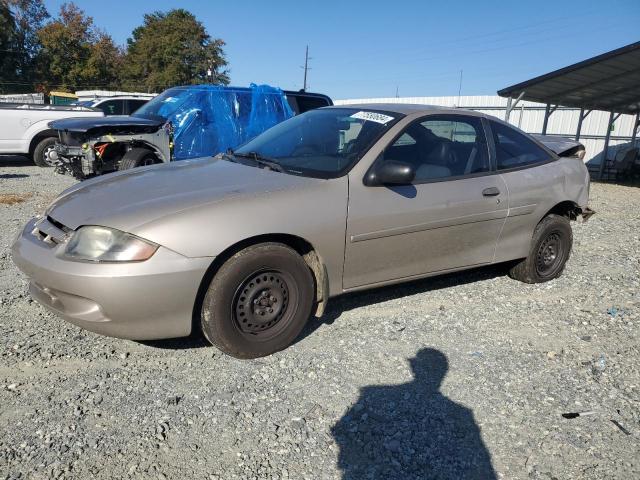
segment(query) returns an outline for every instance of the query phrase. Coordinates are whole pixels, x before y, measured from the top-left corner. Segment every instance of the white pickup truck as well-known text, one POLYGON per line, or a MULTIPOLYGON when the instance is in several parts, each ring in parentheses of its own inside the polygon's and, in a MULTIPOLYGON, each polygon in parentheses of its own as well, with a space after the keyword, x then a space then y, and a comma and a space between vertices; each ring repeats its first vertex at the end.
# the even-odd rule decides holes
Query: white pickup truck
POLYGON ((30 157, 37 166, 46 167, 51 165, 48 154, 58 139, 57 131, 47 127, 50 121, 67 118, 86 117, 103 117, 104 113, 100 110, 81 106, 61 106, 30 104, 18 104, 0 103, 0 155, 25 155, 30 157))

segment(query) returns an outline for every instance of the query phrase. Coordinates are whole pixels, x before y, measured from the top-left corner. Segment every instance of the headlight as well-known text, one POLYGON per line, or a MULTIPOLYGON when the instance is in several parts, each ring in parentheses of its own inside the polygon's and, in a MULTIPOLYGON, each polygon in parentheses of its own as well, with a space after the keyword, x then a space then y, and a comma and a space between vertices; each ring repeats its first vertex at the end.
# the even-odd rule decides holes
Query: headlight
POLYGON ((127 233, 114 229, 98 226, 83 226, 74 233, 66 246, 65 255, 73 259, 100 262, 127 262, 144 261, 151 257, 157 249, 158 245, 139 238, 127 233))

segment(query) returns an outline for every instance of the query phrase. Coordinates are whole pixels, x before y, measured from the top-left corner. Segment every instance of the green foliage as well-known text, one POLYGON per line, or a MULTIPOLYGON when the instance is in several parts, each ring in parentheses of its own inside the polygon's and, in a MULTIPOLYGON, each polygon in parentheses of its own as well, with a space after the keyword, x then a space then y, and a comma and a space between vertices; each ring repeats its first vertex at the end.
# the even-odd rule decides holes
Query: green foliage
POLYGON ((30 84, 35 73, 36 57, 40 47, 37 32, 42 26, 49 15, 41 0, 0 0, 0 80, 4 86, 3 90, 12 92, 33 91, 30 84))
POLYGON ((15 86, 7 82, 16 79, 17 67, 17 57, 16 53, 17 39, 17 32, 14 18, 6 3, 0 1, 0 92, 8 91, 9 88, 15 86))
POLYGON ((123 69, 123 84, 138 88, 145 87, 150 90, 157 91, 174 85, 204 83, 208 82, 207 71, 210 67, 213 73, 212 82, 220 84, 228 84, 229 80, 223 48, 224 42, 220 39, 212 39, 201 22, 196 19, 194 15, 183 9, 175 9, 165 13, 159 12, 145 15, 143 25, 133 30, 132 38, 128 39, 128 46, 123 69))
POLYGON ((143 24, 134 30, 125 50, 114 43, 110 35, 96 27, 94 20, 74 3, 63 3, 56 18, 51 19, 41 0, 0 0, 0 91, 8 92, 93 89, 119 89, 160 91, 168 87, 180 84, 213 83, 228 84, 229 80, 223 40, 210 37, 202 23, 186 10, 176 9, 166 12, 157 12, 145 15, 143 24), (212 69, 213 77, 207 77, 207 69, 212 69))
POLYGON ((108 34, 97 30, 92 18, 88 16, 73 3, 66 3, 61 6, 58 18, 41 28, 38 32, 41 48, 38 59, 39 72, 44 84, 50 87, 70 90, 93 87, 106 88, 116 86, 122 54, 108 34))

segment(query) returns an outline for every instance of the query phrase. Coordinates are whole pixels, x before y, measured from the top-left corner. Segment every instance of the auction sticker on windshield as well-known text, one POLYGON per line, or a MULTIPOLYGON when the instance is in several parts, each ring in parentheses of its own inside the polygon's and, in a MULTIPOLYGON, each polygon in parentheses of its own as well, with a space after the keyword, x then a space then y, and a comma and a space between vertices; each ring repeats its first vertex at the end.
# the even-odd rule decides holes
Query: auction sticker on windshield
POLYGON ((371 121, 382 124, 385 124, 394 119, 394 117, 376 112, 361 111, 351 115, 351 118, 362 119, 360 120, 371 121))

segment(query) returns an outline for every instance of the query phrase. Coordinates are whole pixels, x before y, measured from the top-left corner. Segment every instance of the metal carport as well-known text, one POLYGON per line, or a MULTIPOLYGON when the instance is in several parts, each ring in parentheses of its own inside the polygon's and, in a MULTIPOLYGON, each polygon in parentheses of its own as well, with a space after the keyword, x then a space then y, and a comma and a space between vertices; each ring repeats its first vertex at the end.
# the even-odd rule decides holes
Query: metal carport
POLYGON ((500 90, 497 95, 508 98, 507 108, 505 117, 508 121, 511 112, 522 99, 546 104, 542 134, 546 134, 549 117, 559 106, 581 108, 575 139, 579 140, 583 121, 592 111, 597 110, 610 112, 605 141, 603 158, 598 173, 598 179, 602 178, 606 162, 612 125, 621 114, 636 115, 632 131, 632 145, 634 145, 640 121, 640 41, 623 47, 500 90))

